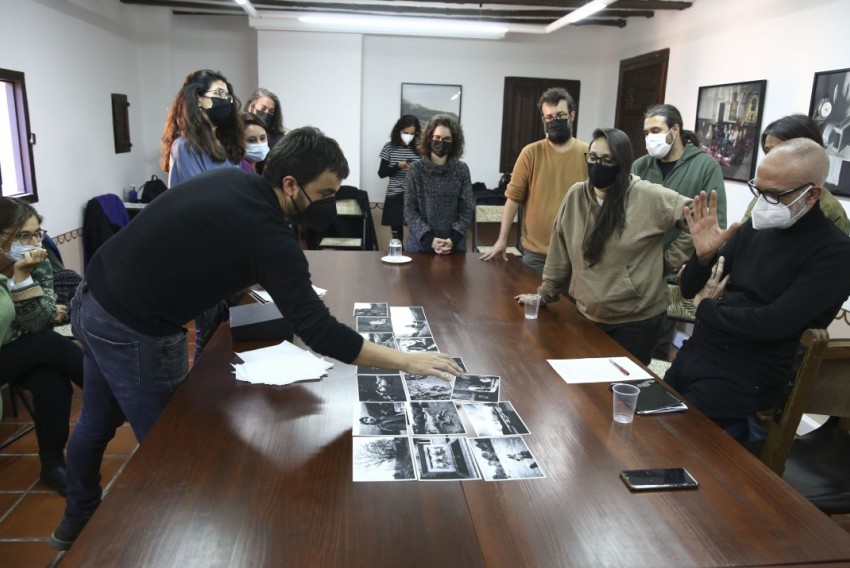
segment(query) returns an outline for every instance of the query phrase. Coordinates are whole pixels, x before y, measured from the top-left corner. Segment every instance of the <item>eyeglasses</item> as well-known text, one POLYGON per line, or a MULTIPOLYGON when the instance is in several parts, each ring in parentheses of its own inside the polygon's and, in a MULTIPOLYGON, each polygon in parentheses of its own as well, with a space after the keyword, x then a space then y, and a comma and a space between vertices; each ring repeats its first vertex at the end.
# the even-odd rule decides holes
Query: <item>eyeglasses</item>
POLYGON ((556 119, 562 120, 565 119, 569 119, 569 113, 565 112, 560 112, 555 115, 543 115, 542 118, 545 123, 549 123, 556 119))
POLYGON ((444 141, 442 142, 452 142, 452 138, 450 136, 448 137, 442 137, 434 135, 430 139, 434 142, 444 141))
POLYGON ((228 100, 229 102, 233 102, 233 97, 224 89, 219 88, 213 91, 209 91, 203 95, 209 98, 215 98, 228 100))
POLYGON ((584 154, 586 159, 587 163, 592 165, 597 163, 601 163, 604 167, 613 167, 617 165, 616 161, 611 155, 607 155, 599 156, 592 152, 588 152, 584 154))
POLYGON ((811 182, 806 183, 796 188, 788 190, 782 190, 768 189, 760 188, 756 183, 754 178, 747 183, 752 194, 757 197, 762 196, 764 197, 765 201, 771 204, 778 204, 781 197, 791 194, 798 191, 811 189, 817 185, 811 182))
POLYGON ((39 243, 42 242, 46 234, 46 230, 40 229, 33 232, 23 232, 11 237, 0 236, 5 242, 17 242, 21 244, 25 244, 30 243, 34 240, 39 243))

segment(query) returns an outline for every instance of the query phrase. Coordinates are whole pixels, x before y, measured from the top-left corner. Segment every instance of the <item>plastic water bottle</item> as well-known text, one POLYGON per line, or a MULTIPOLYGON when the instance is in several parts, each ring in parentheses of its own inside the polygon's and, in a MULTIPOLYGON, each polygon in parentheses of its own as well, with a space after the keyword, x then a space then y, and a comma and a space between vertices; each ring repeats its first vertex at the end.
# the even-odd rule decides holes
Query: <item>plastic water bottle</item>
POLYGON ((138 201, 138 197, 135 185, 131 185, 128 194, 128 201, 131 203, 137 203, 138 201))

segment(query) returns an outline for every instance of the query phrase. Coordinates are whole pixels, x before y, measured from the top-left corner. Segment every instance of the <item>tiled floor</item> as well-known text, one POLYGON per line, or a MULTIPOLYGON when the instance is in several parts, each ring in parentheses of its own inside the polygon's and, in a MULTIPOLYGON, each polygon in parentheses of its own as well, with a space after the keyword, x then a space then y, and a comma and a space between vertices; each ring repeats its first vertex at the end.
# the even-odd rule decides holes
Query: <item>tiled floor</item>
MULTIPOLYGON (((40 466, 35 432, 31 431, 0 452, 0 564, 3 568, 44 567, 52 565, 60 555, 48 547, 47 538, 61 519, 65 503, 64 499, 53 490, 38 481, 40 466)), ((134 451, 137 445, 134 435, 128 425, 123 425, 107 448, 102 470, 103 479, 106 489, 117 476, 134 451)), ((4 417, 0 424, 0 441, 5 440, 14 434, 32 425, 30 417, 19 402, 18 407, 18 417, 10 417, 9 390, 3 390, 4 417)), ((76 388, 72 404, 71 423, 72 429, 79 412, 82 402, 80 390, 76 388)))

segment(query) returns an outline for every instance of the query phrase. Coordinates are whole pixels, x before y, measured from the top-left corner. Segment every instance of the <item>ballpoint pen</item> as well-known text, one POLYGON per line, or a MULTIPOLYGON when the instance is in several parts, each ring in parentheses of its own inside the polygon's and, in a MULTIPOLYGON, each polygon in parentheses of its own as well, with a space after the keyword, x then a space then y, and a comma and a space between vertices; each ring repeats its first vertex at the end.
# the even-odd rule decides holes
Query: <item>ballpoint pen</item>
POLYGON ((612 359, 607 360, 614 366, 622 373, 627 376, 629 376, 630 372, 616 362, 612 359))

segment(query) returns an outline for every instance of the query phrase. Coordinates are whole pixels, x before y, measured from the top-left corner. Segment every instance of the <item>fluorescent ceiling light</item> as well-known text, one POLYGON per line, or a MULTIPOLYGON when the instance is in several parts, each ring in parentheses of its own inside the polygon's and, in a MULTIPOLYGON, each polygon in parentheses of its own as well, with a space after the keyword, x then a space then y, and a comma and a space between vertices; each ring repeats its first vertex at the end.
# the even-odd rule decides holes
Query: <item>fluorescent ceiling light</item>
POLYGON ((243 9, 249 16, 255 18, 259 16, 255 8, 252 4, 250 0, 235 0, 236 4, 240 5, 243 9))
POLYGON ((509 30, 508 26, 484 22, 466 22, 457 20, 345 15, 339 14, 300 15, 298 21, 326 31, 338 31, 360 33, 373 33, 397 35, 420 35, 444 37, 448 36, 455 37, 498 39, 503 38, 509 30))
POLYGON ((567 15, 547 25, 545 29, 546 33, 550 33, 559 29, 567 25, 572 24, 591 15, 595 14, 614 2, 616 0, 594 0, 573 11, 567 15))

